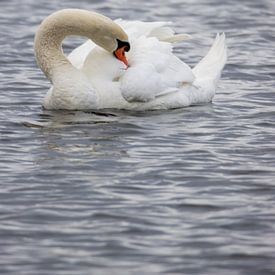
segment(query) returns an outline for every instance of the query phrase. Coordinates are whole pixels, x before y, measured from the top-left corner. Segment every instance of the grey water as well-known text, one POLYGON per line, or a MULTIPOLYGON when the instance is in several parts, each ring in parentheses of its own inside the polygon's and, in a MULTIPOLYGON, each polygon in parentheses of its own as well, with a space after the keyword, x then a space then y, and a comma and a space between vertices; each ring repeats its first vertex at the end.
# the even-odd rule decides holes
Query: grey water
MULTIPOLYGON (((275 63, 275 1, 230 0, 166 0, 154 1, 136 0, 132 1, 120 0, 83 1, 69 0, 1 0, 0 5, 0 233, 0 274, 65 274, 267 274, 275 274, 275 63), (175 49, 176 54, 193 67, 207 51, 217 32, 226 32, 229 56, 213 103, 170 111, 136 112, 105 110, 94 112, 45 111, 40 106, 50 84, 36 65, 33 52, 33 38, 38 25, 50 12, 69 7, 94 10, 113 18, 150 21, 172 21, 177 32, 191 33, 193 39, 177 45, 175 49)), ((79 45, 79 40, 65 40, 64 47, 67 52, 79 45)))

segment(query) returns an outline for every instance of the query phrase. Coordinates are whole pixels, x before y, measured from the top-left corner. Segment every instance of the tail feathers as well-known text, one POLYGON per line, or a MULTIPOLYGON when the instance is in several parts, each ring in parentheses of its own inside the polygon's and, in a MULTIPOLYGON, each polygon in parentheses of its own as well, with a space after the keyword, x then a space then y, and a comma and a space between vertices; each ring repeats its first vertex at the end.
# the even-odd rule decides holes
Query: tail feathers
POLYGON ((210 80, 214 82, 212 83, 216 86, 217 82, 219 79, 221 75, 222 70, 226 62, 227 58, 227 48, 225 38, 225 34, 223 33, 221 34, 217 34, 214 42, 212 46, 207 54, 192 70, 197 80, 203 80, 201 81, 210 80))

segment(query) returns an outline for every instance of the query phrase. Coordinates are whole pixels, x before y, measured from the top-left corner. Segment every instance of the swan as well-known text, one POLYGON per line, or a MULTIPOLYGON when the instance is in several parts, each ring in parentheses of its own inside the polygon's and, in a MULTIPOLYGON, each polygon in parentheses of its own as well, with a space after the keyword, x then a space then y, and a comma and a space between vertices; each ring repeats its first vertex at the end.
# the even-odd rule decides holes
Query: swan
POLYGON ((217 34, 213 44, 205 57, 192 69, 186 64, 173 54, 173 43, 191 38, 185 34, 175 34, 167 22, 153 22, 127 21, 120 19, 114 21, 107 17, 95 12, 77 9, 65 9, 53 13, 43 20, 36 33, 34 43, 34 48, 37 64, 52 84, 43 101, 43 108, 51 110, 57 109, 74 110, 79 110, 113 108, 132 110, 150 110, 180 108, 194 104, 211 102, 216 90, 217 84, 227 58, 227 50, 224 34, 217 34), (76 35, 88 38, 88 40, 77 48, 67 57, 63 54, 62 43, 66 36, 76 35))

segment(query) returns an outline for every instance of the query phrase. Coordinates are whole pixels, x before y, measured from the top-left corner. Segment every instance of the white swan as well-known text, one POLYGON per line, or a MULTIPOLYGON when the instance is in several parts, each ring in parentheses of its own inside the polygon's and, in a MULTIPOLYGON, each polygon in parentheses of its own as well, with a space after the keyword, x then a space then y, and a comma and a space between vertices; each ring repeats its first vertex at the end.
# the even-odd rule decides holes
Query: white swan
POLYGON ((48 92, 44 100, 43 106, 47 109, 57 109, 78 110, 112 108, 140 110, 168 109, 184 107, 193 104, 210 102, 215 94, 216 87, 227 58, 225 39, 225 34, 217 35, 215 40, 207 55, 192 69, 172 53, 172 43, 186 39, 188 35, 175 35, 172 29, 163 22, 146 23, 138 21, 128 21, 118 20, 114 21, 102 15, 89 11, 74 9, 66 9, 54 13, 44 20, 36 33, 34 46, 37 63, 46 76, 51 82, 53 86, 48 92), (67 58, 62 52, 62 42, 67 35, 80 35, 91 39, 73 51, 67 58))

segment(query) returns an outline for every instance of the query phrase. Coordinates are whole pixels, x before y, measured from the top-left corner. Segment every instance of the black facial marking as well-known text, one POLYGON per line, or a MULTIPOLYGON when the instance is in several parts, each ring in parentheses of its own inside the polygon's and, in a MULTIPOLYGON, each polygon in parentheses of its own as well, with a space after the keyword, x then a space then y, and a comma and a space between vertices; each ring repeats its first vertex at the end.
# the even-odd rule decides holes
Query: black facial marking
POLYGON ((117 39, 117 49, 124 47, 125 47, 125 51, 128 52, 130 50, 130 46, 129 42, 125 41, 120 41, 122 40, 117 39))

